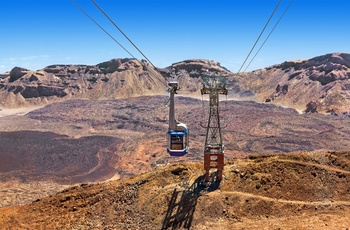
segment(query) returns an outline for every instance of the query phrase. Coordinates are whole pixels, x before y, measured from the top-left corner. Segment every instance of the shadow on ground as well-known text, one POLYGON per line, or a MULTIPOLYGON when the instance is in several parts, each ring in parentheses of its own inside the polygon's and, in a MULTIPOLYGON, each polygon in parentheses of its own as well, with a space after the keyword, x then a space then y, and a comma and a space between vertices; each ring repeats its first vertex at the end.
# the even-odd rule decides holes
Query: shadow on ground
POLYGON ((182 228, 189 229, 191 226, 198 198, 203 194, 209 192, 215 191, 219 187, 220 183, 217 179, 217 173, 211 173, 211 178, 210 182, 205 182, 204 179, 205 179, 204 175, 198 177, 188 189, 182 190, 175 188, 172 194, 165 217, 163 223, 162 230, 171 229, 178 229, 182 228))

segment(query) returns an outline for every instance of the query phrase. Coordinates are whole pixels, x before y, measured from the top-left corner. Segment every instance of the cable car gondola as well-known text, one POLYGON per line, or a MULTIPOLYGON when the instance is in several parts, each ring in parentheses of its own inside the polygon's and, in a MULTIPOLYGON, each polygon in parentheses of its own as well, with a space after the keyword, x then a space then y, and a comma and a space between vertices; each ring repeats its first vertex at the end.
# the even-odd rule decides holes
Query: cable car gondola
POLYGON ((170 97, 169 120, 169 129, 167 134, 168 136, 168 145, 167 152, 172 156, 183 156, 187 154, 188 153, 189 143, 189 132, 187 127, 186 124, 181 123, 175 120, 175 113, 174 96, 179 88, 178 87, 178 82, 170 82, 168 84, 170 93, 170 97))

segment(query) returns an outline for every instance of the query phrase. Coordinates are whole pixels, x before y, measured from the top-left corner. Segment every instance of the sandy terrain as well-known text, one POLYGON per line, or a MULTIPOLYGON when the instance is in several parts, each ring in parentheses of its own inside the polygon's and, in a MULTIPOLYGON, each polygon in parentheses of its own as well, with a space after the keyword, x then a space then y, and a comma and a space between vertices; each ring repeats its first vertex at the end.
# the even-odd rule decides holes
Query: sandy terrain
POLYGON ((0 108, 0 117, 10 116, 15 115, 21 116, 25 115, 30 112, 38 109, 44 107, 43 105, 41 106, 36 106, 24 107, 11 109, 7 108, 0 108))

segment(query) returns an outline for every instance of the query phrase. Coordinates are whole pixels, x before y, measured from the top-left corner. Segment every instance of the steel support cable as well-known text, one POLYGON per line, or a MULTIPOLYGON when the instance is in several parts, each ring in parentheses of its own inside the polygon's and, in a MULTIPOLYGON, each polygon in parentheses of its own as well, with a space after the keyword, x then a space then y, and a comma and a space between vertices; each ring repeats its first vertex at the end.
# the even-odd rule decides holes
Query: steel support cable
MULTIPOLYGON (((146 56, 132 41, 114 22, 107 14, 95 1, 96 0, 92 0, 92 1, 96 6, 104 15, 122 34, 135 48, 153 67, 156 71, 160 73, 158 69, 146 56)), ((168 82, 168 79, 164 76, 161 73, 160 75, 168 82)))
POLYGON ((279 1, 276 6, 270 17, 266 23, 264 27, 256 41, 253 46, 246 58, 239 70, 236 74, 237 75, 238 75, 246 62, 250 55, 254 49, 257 43, 260 39, 260 38, 264 32, 269 23, 277 9, 280 4, 282 0, 279 0, 279 1))
POLYGON ((122 45, 110 34, 97 22, 80 7, 74 0, 69 0, 81 11, 92 21, 102 30, 115 42, 122 48, 131 56, 136 59, 136 57, 135 57, 122 45))
MULTIPOLYGON (((81 11, 92 21, 103 31, 115 42, 125 51, 132 57, 136 60, 141 64, 141 66, 143 65, 141 61, 140 61, 130 52, 120 43, 107 31, 96 21, 79 6, 74 0, 69 0, 81 11)), ((157 79, 161 81, 156 75, 151 72, 150 73, 150 74, 157 78, 157 79)), ((157 69, 152 63, 151 63, 153 67, 157 69)), ((167 81, 168 81, 165 77, 161 74, 165 79, 167 81)))
POLYGON ((291 0, 289 4, 279 19, 276 23, 275 25, 267 37, 264 41, 263 43, 258 50, 247 66, 243 72, 245 72, 255 58, 265 44, 267 40, 268 40, 270 36, 277 26, 286 13, 293 2, 295 0, 291 0))

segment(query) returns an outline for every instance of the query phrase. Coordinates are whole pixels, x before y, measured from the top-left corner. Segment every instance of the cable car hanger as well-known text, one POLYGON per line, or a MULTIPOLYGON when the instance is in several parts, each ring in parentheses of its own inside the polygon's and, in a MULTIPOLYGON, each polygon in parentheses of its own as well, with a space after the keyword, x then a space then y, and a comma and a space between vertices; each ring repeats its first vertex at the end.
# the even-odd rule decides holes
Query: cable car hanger
POLYGON ((168 83, 170 95, 169 118, 168 140, 169 142, 168 146, 167 151, 171 156, 182 156, 188 153, 189 145, 189 131, 186 125, 186 124, 180 122, 175 119, 175 104, 174 100, 175 96, 174 96, 179 88, 178 82, 170 82, 168 83))

